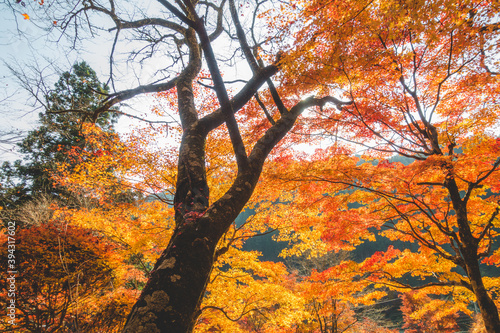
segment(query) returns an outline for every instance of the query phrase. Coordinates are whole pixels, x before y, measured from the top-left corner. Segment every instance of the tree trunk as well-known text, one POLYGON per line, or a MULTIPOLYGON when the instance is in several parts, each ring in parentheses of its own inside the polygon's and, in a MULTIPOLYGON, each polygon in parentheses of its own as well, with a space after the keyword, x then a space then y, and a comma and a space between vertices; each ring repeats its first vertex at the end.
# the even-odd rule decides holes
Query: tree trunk
POLYGON ((206 218, 198 223, 191 223, 187 222, 185 227, 177 229, 168 246, 157 262, 143 291, 138 302, 134 306, 130 314, 124 332, 131 333, 148 333, 173 332, 180 333, 191 332, 194 327, 198 309, 205 291, 212 267, 215 248, 217 241, 210 232, 211 220, 206 218))
POLYGON ((482 277, 479 265, 478 248, 479 239, 475 238, 471 231, 467 215, 467 200, 461 198, 460 193, 452 172, 450 171, 445 182, 445 184, 449 192, 453 207, 456 213, 460 239, 461 240, 460 249, 470 283, 482 316, 485 327, 488 333, 500 333, 500 320, 497 307, 483 284, 482 277))
POLYGON ((500 320, 497 307, 485 287, 483 283, 478 261, 477 254, 475 253, 466 253, 463 254, 468 276, 471 284, 472 289, 476 297, 477 303, 480 309, 484 324, 487 332, 490 333, 500 333, 500 320))
POLYGON ((199 313, 199 308, 204 295, 213 265, 216 247, 221 237, 225 233, 251 196, 260 173, 260 169, 238 176, 233 185, 224 196, 203 212, 198 212, 190 210, 185 214, 178 214, 179 209, 175 209, 177 226, 168 246, 159 258, 139 299, 132 309, 123 332, 128 333, 184 333, 192 331, 199 313))

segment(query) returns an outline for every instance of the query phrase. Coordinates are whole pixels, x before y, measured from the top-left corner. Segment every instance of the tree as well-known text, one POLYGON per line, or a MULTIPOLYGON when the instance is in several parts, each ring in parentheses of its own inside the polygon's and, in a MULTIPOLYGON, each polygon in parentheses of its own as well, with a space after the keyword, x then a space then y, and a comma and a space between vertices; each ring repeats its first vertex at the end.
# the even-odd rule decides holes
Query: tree
MULTIPOLYGON (((71 329, 81 329, 89 332, 99 327, 110 332, 119 330, 131 306, 131 301, 135 295, 131 288, 126 288, 123 276, 93 260, 92 255, 99 255, 110 261, 110 256, 117 255, 116 247, 99 245, 113 242, 109 236, 102 231, 97 238, 95 231, 74 224, 69 227, 57 219, 70 207, 85 207, 90 209, 97 201, 88 201, 88 193, 77 193, 55 182, 59 164, 64 162, 68 169, 74 169, 81 161, 81 152, 91 150, 94 146, 86 139, 84 130, 91 121, 103 133, 100 138, 117 138, 112 126, 117 117, 117 113, 101 113, 94 120, 89 117, 108 91, 108 87, 99 81, 95 72, 83 61, 74 65, 71 71, 64 72, 43 101, 44 112, 39 114, 41 125, 18 144, 25 160, 12 163, 4 163, 0 175, 2 179, 2 219, 4 223, 17 221, 17 236, 25 243, 17 248, 23 258, 22 273, 19 277, 25 280, 22 286, 26 291, 17 295, 18 307, 23 313, 21 326, 30 331, 57 331, 71 329), (82 248, 82 242, 96 243, 94 248, 82 248), (44 265, 55 268, 51 272, 44 265), (58 241, 59 247, 54 247, 53 243, 58 241), (100 298, 93 298, 99 292, 100 298), (32 244, 31 250, 25 247, 32 244), (61 234, 61 229, 67 232, 61 234)), ((134 197, 126 190, 110 199, 115 203, 129 201, 134 197)), ((131 265, 122 262, 123 267, 131 269, 131 265)), ((15 327, 6 324, 5 329, 15 327)))
POLYGON ((484 276, 480 263, 497 263, 496 245, 499 223, 498 186, 499 168, 497 128, 499 122, 498 101, 499 83, 493 56, 497 50, 498 24, 494 18, 499 9, 491 2, 420 1, 346 2, 298 2, 290 4, 291 10, 298 5, 308 20, 307 26, 301 27, 301 21, 289 31, 297 42, 284 62, 287 83, 303 91, 331 91, 341 88, 353 103, 340 111, 327 107, 310 119, 318 135, 330 137, 334 144, 300 166, 278 165, 273 178, 300 181, 314 181, 324 185, 303 185, 309 189, 302 200, 308 212, 319 207, 321 214, 317 218, 323 238, 331 242, 331 247, 357 244, 363 239, 373 239, 367 227, 388 228, 382 233, 392 241, 400 240, 420 245, 417 252, 403 251, 384 266, 373 267, 372 280, 403 288, 427 288, 430 293, 449 293, 468 302, 474 300, 479 304, 487 332, 500 331, 500 321, 494 299, 497 292, 498 279, 484 276), (362 158, 354 157, 354 148, 345 142, 353 142, 364 150, 362 158), (425 283, 419 286, 408 283, 408 275, 420 277, 425 283), (357 201, 362 207, 351 209, 345 200, 357 201), (403 156, 411 161, 405 164, 396 161, 403 156), (349 235, 345 230, 355 230, 355 235, 349 235), (312 190, 316 190, 317 196, 311 197, 312 190))
MULTIPOLYGON (((28 332, 60 332, 72 327, 78 327, 85 317, 85 309, 94 302, 100 303, 95 294, 112 287, 114 260, 112 254, 114 245, 102 238, 92 235, 92 231, 68 225, 60 221, 53 220, 30 228, 19 229, 16 234, 16 258, 22 259, 16 267, 19 273, 16 277, 15 296, 16 304, 16 325, 10 325, 6 320, 1 323, 5 331, 28 332)), ((6 305, 13 296, 8 296, 10 292, 8 276, 3 275, 0 296, 6 305)), ((7 247, 3 246, 1 255, 7 258, 7 247)), ((2 233, 2 244, 6 244, 6 236, 2 233)), ((119 318, 114 318, 119 322, 119 318)))
MULTIPOLYGON (((304 99, 289 97, 284 101, 270 78, 279 71, 279 56, 270 57, 270 64, 266 65, 262 55, 262 40, 247 40, 248 32, 241 23, 235 0, 216 2, 178 1, 175 6, 166 1, 159 1, 168 10, 159 18, 153 16, 129 20, 121 18, 121 9, 112 1, 106 6, 96 2, 76 3, 61 19, 54 19, 66 34, 69 25, 75 23, 78 30, 84 28, 78 21, 94 18, 98 14, 112 20, 117 38, 123 33, 134 31, 150 43, 146 46, 156 55, 155 48, 167 46, 172 59, 164 58, 167 66, 173 66, 168 76, 161 77, 162 82, 143 86, 120 92, 109 94, 100 107, 94 111, 94 115, 108 111, 111 106, 141 93, 176 90, 178 112, 183 131, 178 156, 178 167, 174 202, 176 227, 167 247, 158 260, 140 297, 130 314, 124 332, 188 332, 192 330, 199 312, 200 303, 213 267, 216 246, 248 201, 257 184, 264 162, 271 151, 293 126, 297 118, 306 108, 333 103, 339 107, 346 104, 332 97, 311 97, 304 99), (234 153, 237 173, 230 187, 222 197, 212 201, 207 183, 205 159, 206 139, 209 133, 222 125, 226 126, 234 153), (224 31, 229 31, 228 37, 236 41, 252 72, 252 76, 234 96, 230 97, 219 67, 221 57, 217 58, 212 45, 224 31), (262 85, 267 82, 274 101, 263 108, 260 118, 268 122, 259 136, 254 136, 248 144, 244 144, 235 116, 255 96, 262 85), (193 93, 197 78, 202 68, 202 59, 206 62, 219 105, 217 109, 202 110, 193 93), (229 7, 230 18, 224 19, 225 6, 229 7), (268 113, 269 109, 276 110, 275 119, 268 113)), ((68 8, 65 2, 56 10, 63 10, 68 8)), ((90 30, 94 28, 93 23, 89 21, 90 30)), ((253 15, 257 19, 257 10, 253 15)))
POLYGON ((84 62, 74 63, 72 71, 62 73, 52 90, 48 92, 43 102, 44 112, 39 114, 40 127, 32 131, 18 144, 20 152, 24 155, 24 163, 19 160, 13 163, 5 162, 2 167, 0 176, 2 180, 2 206, 9 208, 17 207, 43 194, 51 196, 60 200, 66 200, 68 195, 64 188, 55 186, 51 176, 56 172, 55 166, 68 158, 68 152, 77 149, 82 149, 85 145, 84 137, 81 131, 81 127, 84 122, 95 121, 101 128, 111 131, 116 118, 116 113, 103 113, 94 119, 90 119, 96 109, 107 93, 109 88, 98 80, 95 71, 84 62))
POLYGON ((383 314, 384 307, 376 308, 376 302, 385 296, 387 292, 373 287, 372 282, 363 278, 363 272, 355 262, 349 259, 348 251, 337 253, 332 251, 322 256, 306 258, 312 251, 307 251, 303 256, 289 261, 289 265, 297 271, 297 288, 304 299, 308 313, 304 321, 306 330, 324 333, 357 332, 392 332, 384 326, 388 324, 383 314))
MULTIPOLYGON (((78 156, 80 163, 75 167, 60 165, 60 174, 54 178, 68 190, 98 199, 100 204, 92 208, 80 207, 62 210, 72 225, 90 228, 115 240, 127 248, 122 253, 127 257, 136 257, 147 276, 172 235, 174 228, 172 200, 170 194, 175 186, 176 159, 175 150, 180 139, 176 127, 168 126, 169 143, 156 146, 157 140, 162 140, 161 127, 151 126, 136 129, 121 142, 114 136, 107 135, 97 128, 85 126, 84 130, 87 146, 78 156), (126 191, 129 186, 144 191, 156 200, 150 202, 118 203, 113 200, 117 190, 126 191)), ((258 253, 241 250, 244 240, 253 236, 266 234, 269 228, 275 228, 279 223, 271 223, 264 218, 273 205, 266 202, 270 194, 262 188, 255 192, 249 207, 254 206, 255 214, 241 225, 233 223, 218 245, 216 251, 216 261, 200 307, 200 313, 195 326, 195 332, 209 332, 213 330, 244 332, 251 330, 259 332, 285 332, 292 326, 298 326, 306 318, 302 298, 287 278, 287 271, 281 263, 262 262, 258 257, 258 253)), ((234 176, 229 169, 234 163, 230 158, 232 150, 223 129, 216 129, 206 140, 212 149, 207 152, 207 182, 212 189, 211 196, 216 198, 221 197, 230 185, 234 176), (221 176, 220 170, 226 171, 221 176)), ((163 101, 170 99, 161 93, 155 112, 159 112, 163 101)), ((203 88, 207 94, 212 90, 203 88)))

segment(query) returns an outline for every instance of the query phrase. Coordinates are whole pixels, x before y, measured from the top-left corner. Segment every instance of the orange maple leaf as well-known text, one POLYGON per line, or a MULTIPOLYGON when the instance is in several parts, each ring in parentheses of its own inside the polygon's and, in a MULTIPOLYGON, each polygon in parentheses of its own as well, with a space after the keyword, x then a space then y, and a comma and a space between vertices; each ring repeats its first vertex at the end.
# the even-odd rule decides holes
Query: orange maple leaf
POLYGON ((25 13, 23 14, 22 15, 25 20, 29 20, 30 18, 28 14, 25 13))

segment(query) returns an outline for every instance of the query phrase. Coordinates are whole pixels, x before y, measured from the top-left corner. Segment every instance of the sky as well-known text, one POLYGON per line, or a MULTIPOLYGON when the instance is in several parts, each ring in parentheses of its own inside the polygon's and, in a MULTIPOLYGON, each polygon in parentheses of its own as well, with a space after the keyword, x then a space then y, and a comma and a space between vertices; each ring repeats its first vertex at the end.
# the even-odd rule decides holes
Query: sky
MULTIPOLYGON (((48 87, 52 87, 61 72, 69 70, 76 61, 86 61, 98 74, 101 81, 106 81, 109 72, 110 34, 100 34, 84 41, 78 46, 78 50, 72 50, 68 40, 61 38, 61 33, 56 29, 47 28, 45 23, 33 15, 27 20, 23 18, 22 13, 31 13, 37 9, 35 5, 23 7, 12 3, 12 8, 6 1, 0 1, 0 16, 2 33, 0 33, 0 102, 0 133, 13 130, 24 134, 37 127, 38 113, 42 111, 36 103, 34 99, 21 85, 18 80, 8 67, 12 67, 19 71, 23 71, 30 76, 35 76, 31 82, 36 82, 36 74, 37 70, 43 75, 48 87)), ((18 159, 20 155, 15 153, 15 146, 0 143, 0 162, 18 159)), ((150 101, 142 99, 128 104, 133 108, 150 108, 150 101)), ((120 124, 123 128, 127 127, 127 119, 122 119, 120 124)), ((118 83, 117 89, 121 88, 118 83)))
MULTIPOLYGON (((101 81, 105 82, 109 74, 109 56, 114 35, 103 30, 77 44, 77 50, 71 50, 71 42, 62 37, 57 27, 47 23, 47 16, 43 16, 41 9, 46 9, 48 4, 57 2, 46 2, 41 6, 35 1, 24 0, 27 7, 16 4, 14 0, 0 0, 0 21, 2 19, 0 39, 0 75, 1 79, 0 98, 0 118, 0 131, 19 130, 25 134, 37 126, 38 113, 42 110, 34 103, 34 99, 20 86, 19 81, 8 68, 10 66, 31 75, 38 70, 50 88, 55 82, 61 72, 69 70, 76 61, 86 61, 97 73, 101 81), (29 20, 23 19, 24 12, 30 16, 29 20), (37 17, 36 13, 42 13, 41 17, 37 17)), ((154 67, 147 65, 134 67, 124 62, 114 70, 118 75, 122 74, 126 79, 116 82, 116 90, 132 88, 140 84, 146 84, 158 64, 153 62, 154 67)), ((130 100, 119 110, 141 116, 148 114, 154 102, 153 98, 143 97, 130 100)), ((144 13, 161 17, 163 8, 156 0, 150 0, 140 4, 140 8, 124 9, 137 17, 144 13)), ((225 71, 225 79, 230 80, 234 77, 249 79, 251 75, 247 64, 233 64, 231 71, 225 71)), ((19 158, 11 146, 0 144, 0 163, 7 160, 11 161, 19 158)), ((131 43, 122 43, 117 46, 115 57, 124 60, 129 54, 129 50, 135 45, 131 43)), ((117 131, 126 131, 132 120, 121 116, 117 131)), ((224 50, 228 45, 217 44, 213 46, 217 50, 224 50)), ((112 22, 104 22, 104 28, 113 27, 112 22)), ((128 3, 116 1, 119 5, 128 3)), ((29 82, 36 82, 36 77, 29 82)))

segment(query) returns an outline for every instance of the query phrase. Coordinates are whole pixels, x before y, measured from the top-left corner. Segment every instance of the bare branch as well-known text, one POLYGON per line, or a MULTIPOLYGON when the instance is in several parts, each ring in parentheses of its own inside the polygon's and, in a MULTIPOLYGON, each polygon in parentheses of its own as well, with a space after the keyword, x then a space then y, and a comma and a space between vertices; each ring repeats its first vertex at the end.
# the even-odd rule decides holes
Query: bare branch
POLYGON ((249 313, 254 312, 256 312, 264 316, 260 310, 256 308, 245 311, 241 313, 239 317, 232 319, 234 318, 229 317, 229 316, 225 310, 219 307, 213 306, 205 306, 199 310, 201 312, 208 309, 212 309, 216 310, 221 311, 228 320, 235 322, 239 320, 249 313))
POLYGON ((266 107, 262 101, 260 99, 258 93, 257 94, 256 92, 254 96, 259 105, 264 112, 266 116, 266 117, 272 125, 275 125, 275 121, 274 120, 268 111, 266 107))

